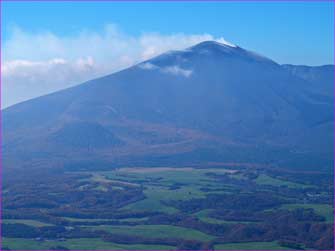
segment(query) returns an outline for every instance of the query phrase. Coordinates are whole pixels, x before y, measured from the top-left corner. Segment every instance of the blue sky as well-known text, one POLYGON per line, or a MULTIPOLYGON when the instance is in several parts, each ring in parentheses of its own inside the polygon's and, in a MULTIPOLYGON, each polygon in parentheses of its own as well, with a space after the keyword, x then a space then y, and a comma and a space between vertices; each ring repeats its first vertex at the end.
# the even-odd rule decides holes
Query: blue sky
POLYGON ((90 79, 117 71, 171 49, 182 49, 205 40, 227 41, 270 58, 279 63, 314 65, 333 64, 334 60, 334 2, 326 2, 122 2, 14 2, 4 1, 2 5, 2 83, 2 108, 34 97, 39 96, 78 84, 90 79))
POLYGON ((148 2, 135 3, 131 2, 122 3, 118 2, 50 2, 46 3, 36 2, 23 3, 19 2, 3 2, 3 38, 4 42, 10 36, 12 27, 17 26, 29 32, 50 31, 60 36, 69 35, 83 29, 98 31, 103 29, 106 24, 112 23, 118 25, 122 31, 132 35, 136 35, 147 32, 158 32, 162 34, 180 33, 193 34, 207 33, 217 37, 222 36, 228 40, 245 48, 254 50, 267 56, 281 63, 287 63, 316 65, 332 63, 333 59, 334 28, 333 19, 334 11, 333 2, 255 2, 251 3, 243 2, 234 3, 230 2, 196 2, 190 3, 162 2, 158 3, 148 2))

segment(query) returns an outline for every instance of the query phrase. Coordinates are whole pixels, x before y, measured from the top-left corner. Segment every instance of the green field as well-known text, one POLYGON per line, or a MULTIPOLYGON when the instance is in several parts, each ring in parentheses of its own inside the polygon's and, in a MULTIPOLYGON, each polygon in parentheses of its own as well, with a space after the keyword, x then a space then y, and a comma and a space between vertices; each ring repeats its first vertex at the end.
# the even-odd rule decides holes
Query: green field
POLYGON ((102 221, 100 222, 107 221, 111 221, 115 220, 123 222, 136 222, 145 220, 149 219, 146 217, 136 218, 132 218, 114 219, 89 219, 79 218, 65 217, 61 217, 65 220, 71 221, 74 222, 93 222, 102 221))
POLYGON ((170 213, 172 214, 178 212, 178 210, 172 207, 167 206, 163 204, 159 201, 151 198, 146 198, 146 199, 130 204, 122 208, 123 209, 128 210, 143 211, 150 211, 166 213, 170 213))
POLYGON ((52 224, 48 223, 41 222, 36 220, 22 219, 4 219, 3 218, 2 223, 13 224, 15 223, 28 225, 30 226, 37 227, 52 226, 52 224))
POLYGON ((157 171, 157 168, 148 168, 143 171, 131 171, 127 170, 125 171, 121 169, 116 172, 103 172, 107 179, 116 179, 126 180, 135 184, 139 180, 146 180, 146 184, 144 192, 146 199, 131 204, 124 207, 123 209, 130 210, 142 210, 155 211, 167 213, 175 213, 179 211, 176 208, 170 207, 163 204, 161 200, 169 201, 178 200, 189 200, 195 198, 205 198, 206 193, 199 189, 208 187, 215 188, 224 188, 226 184, 221 184, 214 181, 213 177, 208 177, 206 173, 211 172, 222 173, 220 174, 233 172, 232 170, 218 169, 195 169, 179 168, 178 171, 164 170, 157 171), (178 189, 170 189, 171 186, 176 184, 182 184, 178 189))
POLYGON ((314 209, 315 213, 319 215, 324 216, 327 222, 333 223, 333 209, 331 205, 325 204, 286 204, 281 207, 283 209, 293 210, 299 208, 304 208, 308 209, 309 208, 314 209))
POLYGON ((111 233, 118 234, 122 234, 136 236, 140 236, 152 238, 181 238, 187 240, 194 240, 209 241, 214 239, 214 237, 193 229, 174 226, 168 225, 147 225, 125 226, 98 225, 100 226, 89 227, 93 230, 104 230, 111 233))
POLYGON ((239 221, 228 221, 214 218, 209 216, 209 214, 212 210, 205 209, 207 210, 202 210, 194 214, 197 218, 204 222, 210 223, 213 224, 234 224, 238 223, 245 224, 251 224, 255 222, 239 221))
POLYGON ((233 243, 221 244, 215 245, 214 249, 217 250, 289 250, 289 248, 284 247, 280 246, 277 242, 247 242, 245 243, 233 243))
POLYGON ((147 197, 157 200, 161 200, 162 198, 165 200, 189 200, 193 198, 205 198, 205 193, 199 190, 198 187, 193 185, 194 186, 184 186, 180 188, 173 190, 169 189, 165 187, 149 186, 147 188, 144 192, 147 197))
POLYGON ((308 187, 308 186, 303 184, 287 181, 275 178, 273 178, 269 176, 264 174, 260 174, 255 181, 256 181, 257 184, 262 185, 281 186, 286 186, 290 188, 301 188, 308 187))
POLYGON ((119 244, 110 242, 106 242, 98 238, 85 238, 71 239, 64 241, 38 241, 29 239, 17 238, 2 238, 2 246, 7 247, 13 250, 46 250, 60 246, 65 247, 72 250, 173 250, 176 248, 172 246, 162 245, 142 245, 144 244, 129 245, 119 244))
MULTIPOLYGON (((298 233, 303 230, 307 240, 314 238, 304 227, 304 222, 318 227, 310 228, 317 232, 314 236, 321 236, 318 242, 328 241, 331 237, 327 236, 333 219, 333 210, 331 205, 327 204, 329 192, 322 187, 307 187, 316 194, 324 194, 318 198, 324 204, 314 204, 315 199, 306 192, 306 185, 271 177, 261 170, 242 170, 237 171, 211 168, 207 169, 161 167, 163 168, 123 168, 110 171, 89 172, 85 171, 72 172, 67 184, 57 181, 62 185, 60 190, 55 189, 59 183, 53 183, 48 192, 52 196, 63 196, 71 202, 65 205, 60 203, 61 209, 34 208, 33 215, 30 208, 25 211, 26 219, 15 219, 18 214, 11 209, 6 211, 7 217, 3 221, 8 229, 3 238, 3 247, 18 250, 45 250, 65 248, 72 250, 167 250, 200 248, 204 247, 217 250, 285 250, 278 243, 281 234, 286 234, 286 225, 298 233), (306 219, 299 221, 297 214, 305 211, 289 212, 280 209, 294 210, 298 208, 313 208, 316 214, 326 217, 327 222, 322 221, 313 214, 306 214, 306 219), (128 244, 121 244, 104 241, 103 236, 117 236, 128 244), (38 216, 41 212, 47 216, 45 222, 41 222, 38 216), (265 225, 268 237, 257 230, 265 225), (278 192, 280 185, 294 189, 285 189, 286 193, 278 192), (79 196, 83 191, 88 195, 89 200, 85 200, 85 196, 79 196), (28 227, 20 224, 35 228, 32 236, 28 227), (222 243, 228 235, 230 243, 222 243), (273 242, 257 242, 261 240, 269 240, 269 236, 273 242), (279 222, 283 217, 289 221, 279 222), (51 226, 47 231, 41 227, 51 226), (253 214, 257 222, 244 220, 254 219, 253 214), (142 243, 154 243, 146 246, 142 243), (263 203, 264 200, 274 204, 263 203), (222 219, 236 219, 231 221, 222 219), (276 226, 272 226, 275 221, 276 226)), ((296 245, 308 248, 310 243, 296 236, 292 236, 298 239, 296 245)), ((27 201, 23 200, 18 203, 19 207, 27 201)), ((43 200, 54 202, 46 196, 43 200)), ((11 206, 18 202, 13 199, 11 206)), ((41 194, 36 194, 35 198, 40 198, 41 194)), ((29 194, 34 193, 33 189, 29 194)))
MULTIPOLYGON (((217 169, 212 168, 206 169, 177 168, 170 170, 171 168, 137 168, 130 169, 126 168, 122 168, 116 171, 99 172, 106 177, 101 179, 105 182, 107 180, 111 181, 116 180, 128 182, 134 185, 139 180, 145 180, 149 184, 151 183, 157 185, 164 186, 168 186, 172 185, 176 183, 180 183, 186 185, 195 185, 199 186, 204 185, 213 185, 213 178, 204 175, 209 172, 213 172, 218 174, 231 173, 235 170, 217 169)), ((99 180, 95 175, 95 181, 99 180)))
POLYGON ((156 211, 168 213, 175 213, 179 211, 172 207, 167 206, 161 203, 161 199, 166 201, 171 200, 188 200, 194 198, 205 198, 205 193, 201 191, 195 186, 184 186, 178 189, 172 190, 166 187, 153 186, 147 186, 144 192, 147 198, 141 201, 133 203, 123 208, 125 209, 136 210, 143 210, 156 211))

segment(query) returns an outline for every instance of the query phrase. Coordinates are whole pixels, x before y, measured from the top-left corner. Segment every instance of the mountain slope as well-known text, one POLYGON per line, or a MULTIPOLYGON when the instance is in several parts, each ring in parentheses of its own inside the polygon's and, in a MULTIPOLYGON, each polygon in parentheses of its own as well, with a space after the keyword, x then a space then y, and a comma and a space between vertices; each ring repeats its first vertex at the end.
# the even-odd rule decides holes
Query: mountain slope
POLYGON ((311 84, 313 89, 318 93, 328 96, 332 97, 334 94, 334 65, 326 65, 313 67, 307 66, 288 65, 284 65, 282 66, 289 70, 292 74, 303 79, 307 81, 311 84))
POLYGON ((78 86, 18 104, 3 111, 4 146, 4 163, 9 167, 37 166, 50 167, 79 167, 84 163, 101 163, 106 166, 129 165, 160 165, 205 164, 209 162, 253 162, 305 168, 307 164, 312 168, 330 168, 332 163, 333 143, 333 94, 327 91, 332 89, 332 83, 323 72, 308 74, 287 65, 282 66, 269 59, 238 47, 232 47, 209 41, 199 44, 182 51, 172 51, 114 74, 90 81, 78 86), (86 134, 90 140, 83 139, 86 134))

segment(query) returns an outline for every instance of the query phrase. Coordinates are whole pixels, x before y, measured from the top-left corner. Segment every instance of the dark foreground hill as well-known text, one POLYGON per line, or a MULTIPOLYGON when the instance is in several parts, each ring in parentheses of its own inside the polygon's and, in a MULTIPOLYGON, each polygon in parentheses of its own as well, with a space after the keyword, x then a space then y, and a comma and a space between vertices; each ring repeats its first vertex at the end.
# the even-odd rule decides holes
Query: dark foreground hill
POLYGON ((140 165, 155 166, 174 165, 209 165, 213 163, 254 163, 278 166, 284 168, 331 169, 333 161, 334 95, 333 87, 334 77, 334 66, 315 67, 284 65, 280 65, 269 59, 239 47, 233 47, 213 42, 204 42, 182 51, 171 51, 122 71, 61 91, 12 106, 3 111, 3 159, 5 168, 32 167, 82 169, 107 169, 115 166, 126 165, 131 166, 140 165))

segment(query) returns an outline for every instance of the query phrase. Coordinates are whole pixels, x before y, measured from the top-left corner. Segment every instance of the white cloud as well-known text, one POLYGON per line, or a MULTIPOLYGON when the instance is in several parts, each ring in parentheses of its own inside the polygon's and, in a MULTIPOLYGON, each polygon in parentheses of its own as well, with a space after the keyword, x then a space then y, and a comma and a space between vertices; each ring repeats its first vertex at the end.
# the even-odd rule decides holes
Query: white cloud
POLYGON ((162 69, 163 72, 168 73, 175 75, 179 75, 181 76, 188 77, 192 74, 192 70, 186 69, 184 69, 176 65, 173 66, 165 67, 162 69))
POLYGON ((99 75, 92 58, 88 57, 71 61, 61 58, 56 58, 44 61, 14 60, 6 61, 2 66, 2 105, 6 106, 17 103, 30 98, 47 94, 51 92, 69 87, 99 75))
MULTIPOLYGON (((74 71, 80 73, 84 71, 89 71, 93 68, 94 64, 93 60, 90 56, 86 58, 80 58, 74 62, 70 62, 62 58, 55 58, 50 60, 44 61, 15 60, 6 61, 2 67, 2 74, 6 77, 23 77, 30 78, 36 76, 36 74, 40 75, 44 75, 45 73, 49 73, 51 70, 62 69, 63 67, 71 72, 74 71), (34 74, 29 74, 33 71, 34 74)), ((59 76, 64 77, 63 75, 59 74, 59 76)))
MULTIPOLYGON (((13 29, 10 38, 3 42, 2 67, 2 108, 31 98, 66 88, 90 79, 117 71, 155 56, 169 50, 180 50, 206 40, 214 40, 227 43, 223 38, 216 38, 208 34, 176 34, 164 35, 157 33, 147 33, 137 36, 133 36, 123 33, 114 25, 107 25, 102 32, 96 32, 84 30, 70 36, 58 36, 48 31, 36 33, 27 32, 17 27, 13 29)), ((193 72, 175 66, 164 70, 168 73, 188 76, 193 72)))
POLYGON ((231 43, 227 41, 223 38, 221 38, 217 40, 217 42, 222 44, 227 45, 231 47, 238 47, 236 45, 231 43))
POLYGON ((174 75, 179 76, 189 77, 192 73, 193 71, 190 69, 184 69, 177 65, 170 66, 160 67, 149 62, 145 62, 138 65, 138 67, 144 70, 159 70, 160 72, 174 75))
POLYGON ((140 68, 146 70, 151 70, 159 68, 159 67, 151 63, 147 62, 143 63, 142 63, 137 66, 140 68))

